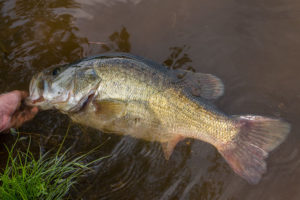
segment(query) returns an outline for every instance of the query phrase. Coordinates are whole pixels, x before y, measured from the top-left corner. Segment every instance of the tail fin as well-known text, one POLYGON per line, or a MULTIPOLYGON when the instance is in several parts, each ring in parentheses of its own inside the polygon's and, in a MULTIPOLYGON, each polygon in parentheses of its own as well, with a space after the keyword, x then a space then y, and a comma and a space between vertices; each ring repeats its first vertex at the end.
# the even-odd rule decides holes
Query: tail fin
POLYGON ((249 183, 254 184, 258 183, 260 181, 261 177, 266 171, 266 162, 263 160, 268 157, 268 153, 282 143, 285 139, 290 130, 290 126, 288 123, 278 119, 266 118, 267 117, 255 116, 248 115, 246 116, 240 116, 236 118, 240 126, 240 130, 238 134, 234 139, 234 140, 226 144, 219 148, 220 153, 222 154, 225 159, 237 174, 246 179, 249 183))

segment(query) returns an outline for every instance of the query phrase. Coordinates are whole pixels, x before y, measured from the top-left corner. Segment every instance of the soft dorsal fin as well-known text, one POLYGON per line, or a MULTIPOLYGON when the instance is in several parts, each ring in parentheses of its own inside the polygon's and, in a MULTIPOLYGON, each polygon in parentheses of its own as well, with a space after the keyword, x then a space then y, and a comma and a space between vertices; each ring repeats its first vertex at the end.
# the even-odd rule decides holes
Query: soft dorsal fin
POLYGON ((179 142, 185 138, 179 135, 178 135, 172 138, 167 142, 165 142, 161 143, 164 154, 165 159, 168 160, 169 160, 170 157, 174 149, 178 142, 179 142))
POLYGON ((218 98, 223 95, 224 91, 224 86, 221 80, 217 77, 211 74, 198 73, 190 72, 192 71, 180 70, 175 70, 171 72, 180 80, 178 81, 184 85, 184 86, 192 95, 201 97, 209 100, 213 100, 218 98))
POLYGON ((126 102, 123 101, 106 99, 107 100, 94 100, 93 103, 96 109, 96 113, 97 113, 102 116, 100 117, 106 120, 110 120, 122 117, 123 116, 126 114, 126 109, 127 105, 126 102))

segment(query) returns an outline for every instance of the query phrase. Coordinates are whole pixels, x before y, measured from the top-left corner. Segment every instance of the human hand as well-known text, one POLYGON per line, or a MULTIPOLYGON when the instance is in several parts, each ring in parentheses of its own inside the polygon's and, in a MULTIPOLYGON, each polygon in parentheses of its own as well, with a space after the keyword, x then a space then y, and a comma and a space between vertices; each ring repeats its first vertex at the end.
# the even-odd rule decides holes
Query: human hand
POLYGON ((31 119, 36 115, 38 111, 38 107, 31 107, 27 106, 23 103, 24 99, 28 96, 27 92, 15 90, 11 92, 2 94, 0 96, 0 132, 8 129, 14 127, 16 128, 20 126, 25 122, 31 119))

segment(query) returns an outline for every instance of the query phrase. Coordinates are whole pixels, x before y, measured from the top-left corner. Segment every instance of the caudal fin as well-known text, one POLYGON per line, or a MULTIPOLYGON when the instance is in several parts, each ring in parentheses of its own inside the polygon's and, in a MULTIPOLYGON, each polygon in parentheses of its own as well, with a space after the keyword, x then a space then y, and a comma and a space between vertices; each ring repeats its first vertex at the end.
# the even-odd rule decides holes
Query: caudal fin
POLYGON ((275 119, 259 116, 246 115, 248 116, 240 116, 236 118, 241 128, 238 134, 234 139, 234 140, 226 144, 219 148, 220 152, 226 160, 236 173, 245 179, 251 184, 255 184, 259 182, 262 176, 266 171, 266 163, 264 159, 268 157, 268 153, 271 151, 283 142, 290 131, 290 126, 288 123, 278 119, 275 119))

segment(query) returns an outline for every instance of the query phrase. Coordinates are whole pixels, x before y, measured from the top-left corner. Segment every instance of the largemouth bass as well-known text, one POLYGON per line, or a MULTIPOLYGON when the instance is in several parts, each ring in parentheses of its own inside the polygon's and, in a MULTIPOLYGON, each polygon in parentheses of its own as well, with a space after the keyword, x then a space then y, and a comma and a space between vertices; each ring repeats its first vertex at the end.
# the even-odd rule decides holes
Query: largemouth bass
POLYGON ((149 141, 156 141, 161 143, 166 159, 170 157, 177 143, 185 138, 193 138, 207 142, 215 146, 234 171, 250 183, 257 184, 266 170, 266 164, 265 159, 273 149, 283 142, 290 130, 290 125, 282 120, 253 115, 237 116, 229 116, 216 109, 209 101, 217 98, 223 94, 223 85, 220 79, 210 74, 195 73, 182 70, 170 70, 149 60, 128 54, 118 53, 120 54, 107 54, 86 58, 72 64, 49 68, 35 75, 32 79, 30 85, 30 96, 27 100, 28 104, 37 106, 44 110, 55 108, 68 115, 76 122, 106 132, 128 135, 149 141))

